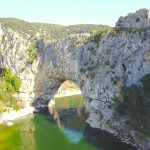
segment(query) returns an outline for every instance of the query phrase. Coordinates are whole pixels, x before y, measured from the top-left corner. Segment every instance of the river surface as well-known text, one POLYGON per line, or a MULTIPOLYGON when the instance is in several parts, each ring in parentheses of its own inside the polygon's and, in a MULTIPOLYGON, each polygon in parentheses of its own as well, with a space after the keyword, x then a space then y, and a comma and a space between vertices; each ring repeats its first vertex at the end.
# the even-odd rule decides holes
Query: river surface
POLYGON ((77 96, 72 96, 60 98, 56 98, 56 104, 52 107, 46 108, 42 110, 38 113, 29 116, 23 119, 16 121, 13 126, 9 127, 4 125, 0 125, 0 150, 136 150, 129 145, 120 142, 113 136, 101 131, 92 128, 86 125, 85 120, 87 119, 88 115, 84 107, 83 98, 79 95, 75 95, 77 96))

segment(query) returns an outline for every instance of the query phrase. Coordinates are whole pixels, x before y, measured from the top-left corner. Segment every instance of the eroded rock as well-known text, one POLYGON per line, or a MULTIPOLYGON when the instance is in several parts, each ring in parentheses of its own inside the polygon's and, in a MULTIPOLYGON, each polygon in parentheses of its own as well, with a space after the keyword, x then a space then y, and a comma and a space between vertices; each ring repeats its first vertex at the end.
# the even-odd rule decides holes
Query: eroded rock
POLYGON ((121 17, 116 24, 122 28, 127 29, 131 28, 142 29, 135 32, 130 32, 130 30, 124 30, 119 33, 110 32, 106 34, 98 39, 94 39, 93 37, 85 42, 82 36, 77 36, 76 40, 71 38, 59 40, 55 42, 51 43, 42 40, 38 40, 41 51, 40 55, 35 59, 33 63, 27 63, 28 54, 26 50, 33 44, 34 39, 26 38, 23 37, 19 34, 9 29, 2 28, 0 31, 0 56, 3 58, 2 65, 9 67, 22 79, 22 86, 18 95, 18 98, 24 107, 33 104, 37 108, 46 106, 53 97, 60 85, 66 80, 71 80, 79 85, 83 95, 85 98, 85 105, 90 114, 87 122, 93 127, 102 129, 114 134, 122 139, 123 141, 128 142, 134 145, 140 150, 147 150, 150 146, 150 137, 138 131, 134 131, 136 129, 128 124, 129 118, 128 116, 120 116, 116 110, 117 103, 123 100, 121 93, 122 86, 130 86, 134 84, 138 86, 141 85, 140 79, 147 74, 150 74, 150 61, 149 57, 150 49, 150 18, 149 10, 143 9, 138 11, 134 14, 130 14, 126 17, 121 17), (5 35, 5 43, 4 40, 3 35, 5 35))

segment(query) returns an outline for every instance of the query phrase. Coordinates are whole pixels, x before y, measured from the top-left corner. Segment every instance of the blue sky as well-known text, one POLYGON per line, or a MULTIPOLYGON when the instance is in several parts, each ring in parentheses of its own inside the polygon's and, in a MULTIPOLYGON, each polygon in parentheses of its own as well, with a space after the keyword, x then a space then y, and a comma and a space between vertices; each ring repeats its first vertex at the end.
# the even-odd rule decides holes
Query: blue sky
POLYGON ((81 24, 85 23, 92 24, 105 24, 109 25, 114 26, 116 21, 118 20, 119 16, 124 16, 128 14, 130 12, 134 12, 139 9, 141 8, 145 8, 150 9, 150 0, 0 0, 0 17, 13 17, 22 19, 33 22, 43 22, 69 25, 70 24, 81 24))

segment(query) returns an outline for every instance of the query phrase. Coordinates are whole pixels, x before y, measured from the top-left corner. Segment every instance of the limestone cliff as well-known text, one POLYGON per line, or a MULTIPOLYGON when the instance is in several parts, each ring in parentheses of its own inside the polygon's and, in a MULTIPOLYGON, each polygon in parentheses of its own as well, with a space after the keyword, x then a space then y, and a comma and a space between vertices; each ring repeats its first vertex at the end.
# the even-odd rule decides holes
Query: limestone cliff
MULTIPOLYGON (((134 126, 135 120, 131 117, 130 119, 130 111, 121 115, 117 112, 118 107, 122 104, 125 99, 122 93, 122 89, 134 85, 136 85, 142 92, 143 88, 142 80, 146 75, 150 74, 150 26, 149 10, 143 9, 133 14, 129 14, 128 16, 120 18, 116 24, 116 27, 111 31, 107 32, 99 37, 91 36, 87 38, 87 35, 72 35, 68 37, 51 43, 39 37, 37 38, 27 35, 24 37, 20 34, 4 27, 1 28, 0 33, 0 51, 1 65, 11 67, 16 74, 22 79, 22 86, 18 95, 18 98, 23 105, 27 106, 32 104, 34 107, 38 108, 46 105, 53 97, 61 84, 66 80, 71 80, 78 84, 83 94, 85 102, 85 105, 90 114, 87 122, 93 127, 102 129, 112 133, 119 137, 126 142, 131 143, 141 150, 148 150, 150 146, 150 136, 143 133, 142 128, 145 128, 145 124, 141 124, 141 130, 139 130, 134 126), (36 56, 33 61, 29 60, 29 55, 32 47, 35 51, 36 56)), ((144 94, 147 96, 143 101, 149 99, 148 94, 144 94)), ((149 100, 147 101, 147 108, 149 105, 149 100)), ((145 92, 143 91, 141 95, 145 92)))

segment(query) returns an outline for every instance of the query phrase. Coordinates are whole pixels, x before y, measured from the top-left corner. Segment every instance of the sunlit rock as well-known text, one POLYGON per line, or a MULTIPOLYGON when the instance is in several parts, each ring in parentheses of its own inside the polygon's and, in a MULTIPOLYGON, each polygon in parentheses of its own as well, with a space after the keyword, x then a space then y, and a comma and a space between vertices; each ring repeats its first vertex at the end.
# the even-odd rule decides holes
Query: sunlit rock
MULTIPOLYGON (((45 40, 40 39, 37 41, 38 45, 38 50, 40 51, 34 61, 29 61, 27 49, 33 46, 34 37, 29 36, 23 36, 15 31, 1 27, 0 32, 0 64, 11 68, 22 80, 22 85, 17 97, 21 105, 25 107, 33 105, 36 109, 47 106, 49 102, 53 103, 52 99, 60 86, 65 80, 70 80, 76 83, 79 87, 84 97, 85 105, 90 114, 87 122, 93 127, 102 129, 114 134, 119 137, 124 141, 133 144, 141 150, 145 149, 148 150, 150 146, 150 137, 144 134, 128 124, 130 122, 128 115, 124 116, 119 115, 116 109, 116 105, 124 100, 121 94, 122 87, 134 85, 141 86, 141 78, 150 73, 150 17, 149 10, 142 9, 125 17, 121 17, 116 24, 116 28, 97 38, 92 36, 88 39, 83 36, 74 36, 54 41, 50 43, 45 40), (132 133, 136 130, 136 135, 132 133)), ((5 118, 10 117, 6 114, 5 118)), ((25 116, 27 110, 23 113, 25 116)))
POLYGON ((10 121, 6 123, 7 125, 8 126, 12 126, 13 124, 13 122, 10 122, 10 121))

